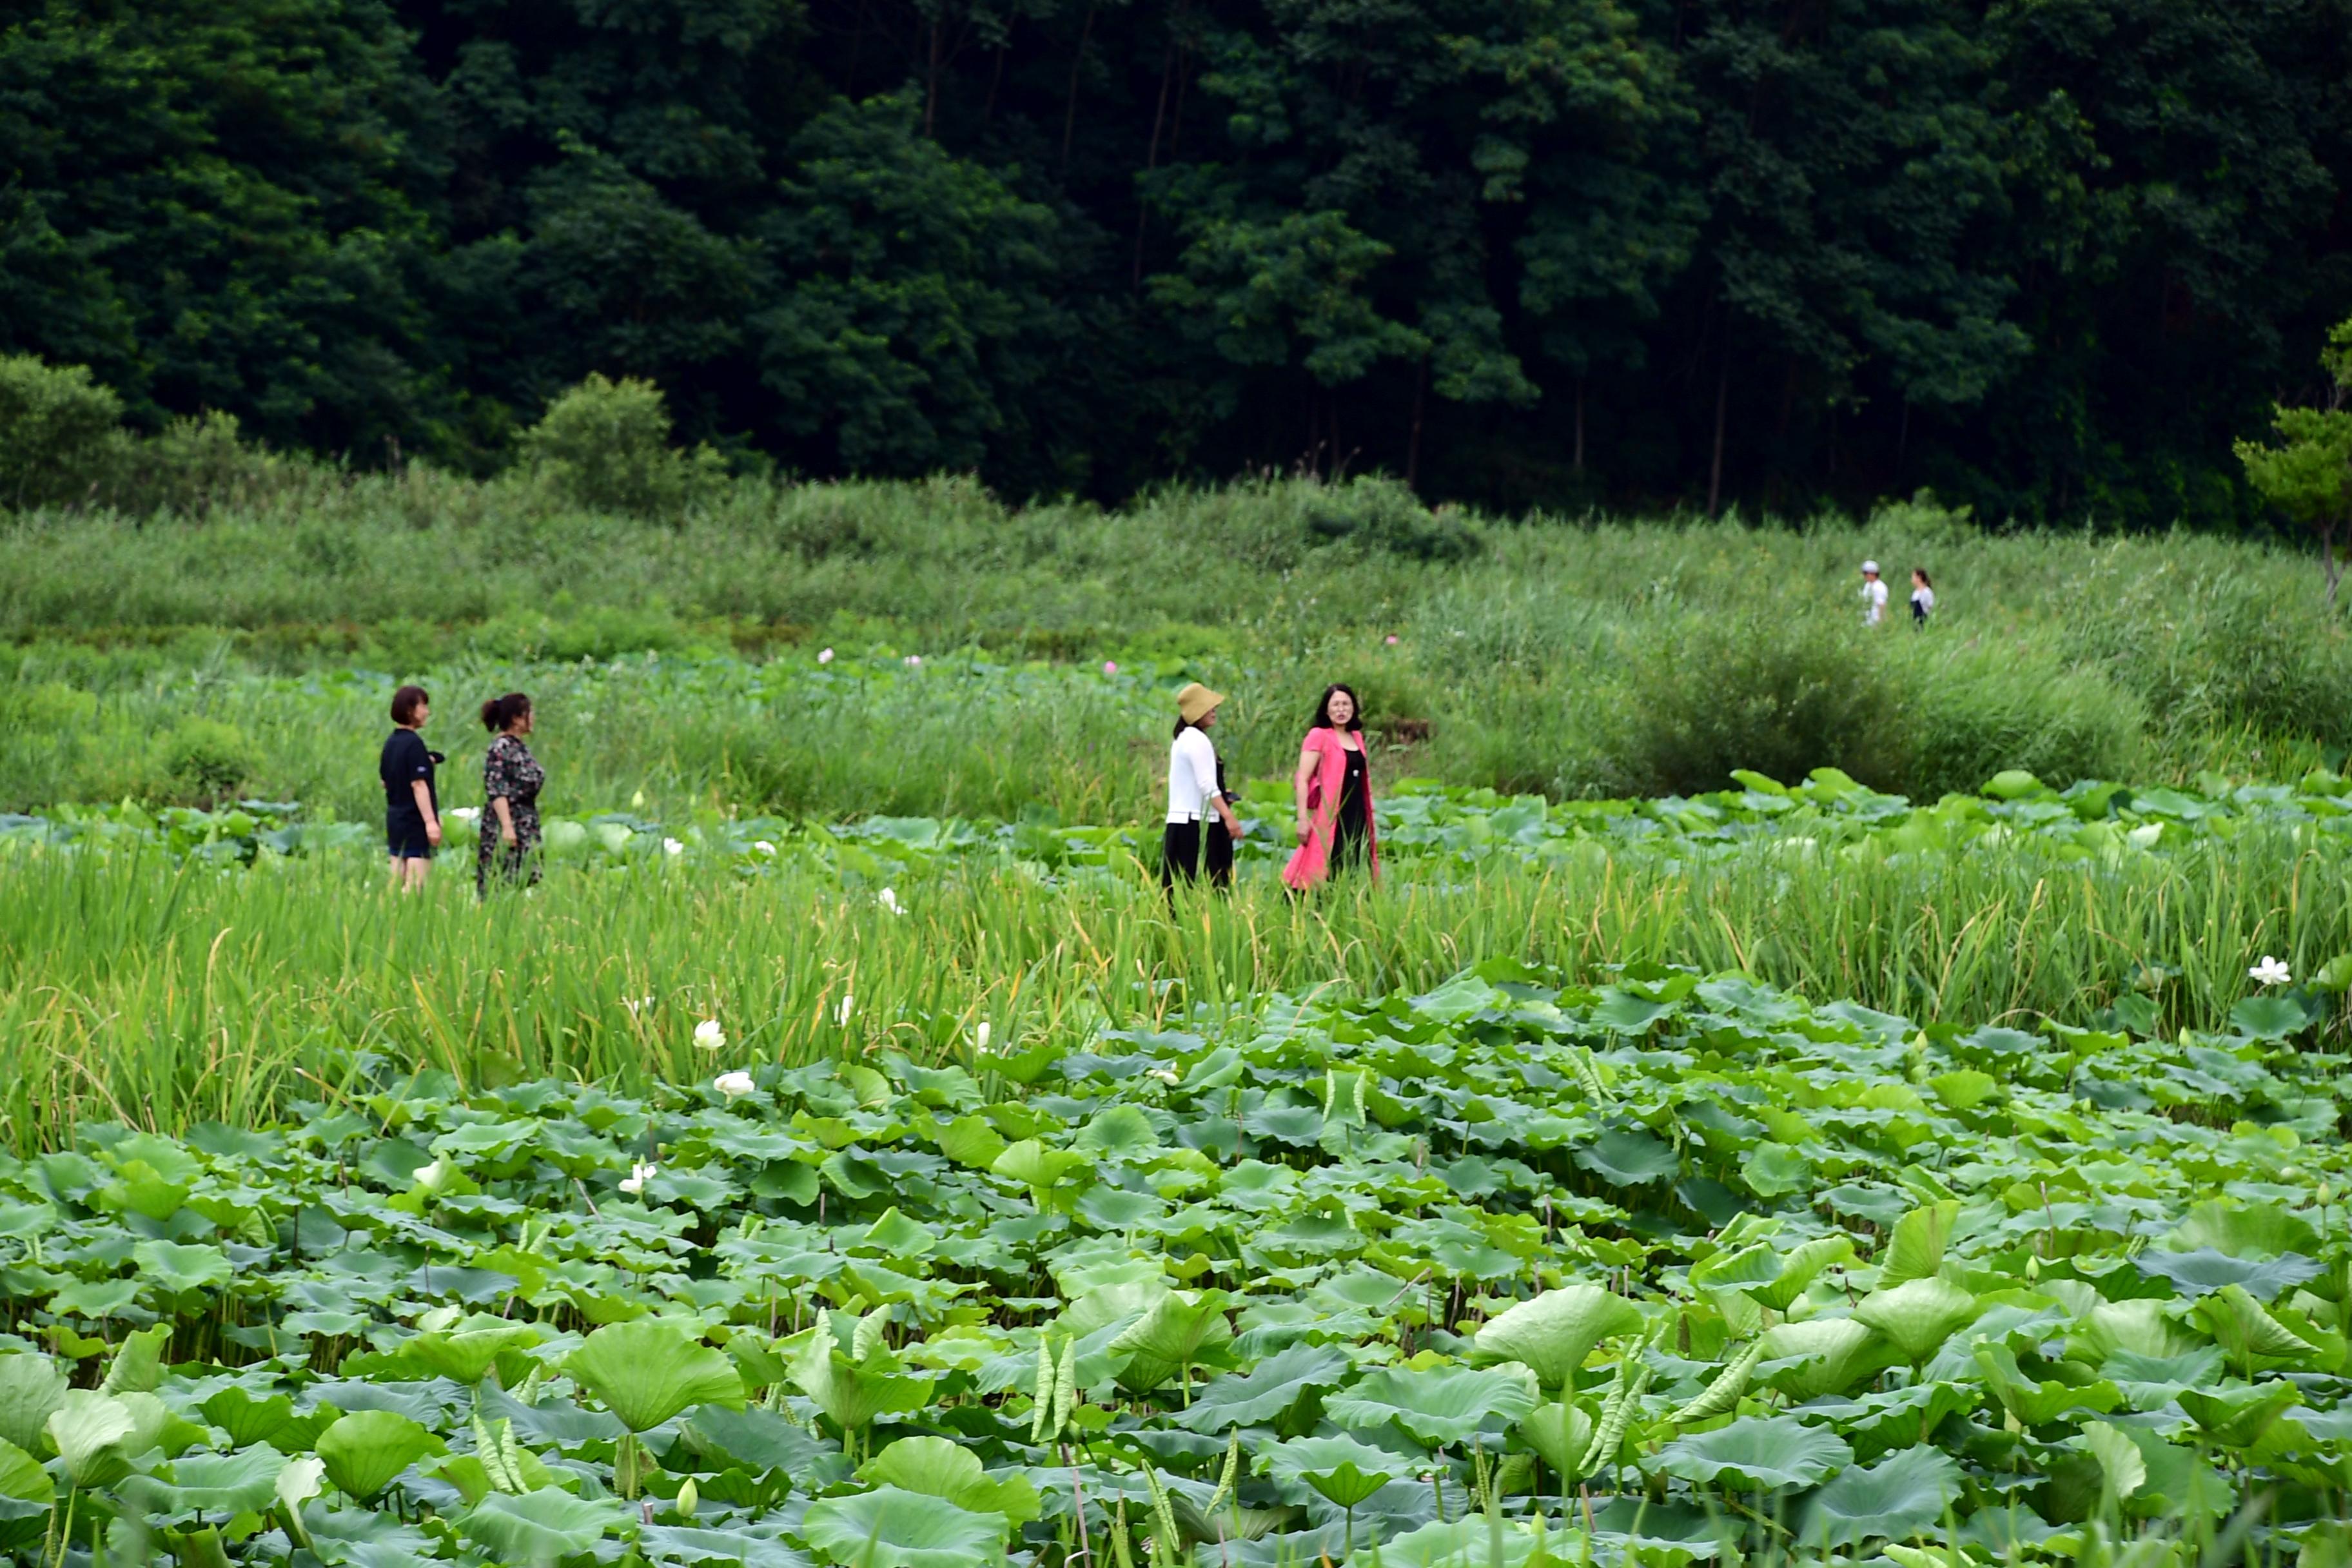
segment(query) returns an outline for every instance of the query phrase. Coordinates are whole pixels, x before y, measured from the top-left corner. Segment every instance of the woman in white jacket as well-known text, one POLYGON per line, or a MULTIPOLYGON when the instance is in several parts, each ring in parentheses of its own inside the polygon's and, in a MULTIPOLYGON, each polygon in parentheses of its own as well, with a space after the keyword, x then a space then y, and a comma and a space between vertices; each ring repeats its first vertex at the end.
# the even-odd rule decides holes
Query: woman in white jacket
POLYGON ((1213 887, 1230 887, 1234 862, 1234 843, 1244 831, 1226 798, 1221 765, 1208 732, 1225 697, 1195 681, 1177 693, 1178 717, 1170 753, 1167 813, 1163 838, 1162 879, 1172 901, 1176 881, 1194 882, 1205 868, 1213 887))

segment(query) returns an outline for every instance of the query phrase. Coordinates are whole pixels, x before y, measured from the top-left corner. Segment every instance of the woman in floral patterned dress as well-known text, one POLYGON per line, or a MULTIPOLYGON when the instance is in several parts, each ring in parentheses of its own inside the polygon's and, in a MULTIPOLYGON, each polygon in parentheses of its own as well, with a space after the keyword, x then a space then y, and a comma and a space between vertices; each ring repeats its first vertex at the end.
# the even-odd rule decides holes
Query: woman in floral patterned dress
POLYGON ((544 772, 524 742, 533 728, 530 700, 522 693, 510 693, 484 703, 481 721, 494 735, 484 759, 486 812, 479 825, 477 873, 478 895, 487 899, 493 868, 508 882, 536 882, 541 875, 537 853, 542 837, 536 799, 544 782, 544 772))

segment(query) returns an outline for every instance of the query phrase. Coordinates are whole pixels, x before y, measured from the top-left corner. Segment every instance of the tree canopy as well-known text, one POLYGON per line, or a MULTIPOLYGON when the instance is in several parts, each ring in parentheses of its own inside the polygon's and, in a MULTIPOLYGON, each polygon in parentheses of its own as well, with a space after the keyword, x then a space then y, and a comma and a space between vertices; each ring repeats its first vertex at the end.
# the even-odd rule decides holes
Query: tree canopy
POLYGON ((1393 471, 1424 492, 1493 505, 1808 505, 1930 487, 1995 519, 2237 523, 2259 513, 2231 443, 2315 391, 2318 345, 2352 306, 2352 0, 0 0, 0 351, 86 366, 138 424, 219 409, 254 436, 374 465, 420 454, 461 468, 494 465, 563 390, 593 373, 659 385, 688 441, 813 474, 974 470, 1007 492, 1122 495, 1154 480, 1266 467, 1393 471))

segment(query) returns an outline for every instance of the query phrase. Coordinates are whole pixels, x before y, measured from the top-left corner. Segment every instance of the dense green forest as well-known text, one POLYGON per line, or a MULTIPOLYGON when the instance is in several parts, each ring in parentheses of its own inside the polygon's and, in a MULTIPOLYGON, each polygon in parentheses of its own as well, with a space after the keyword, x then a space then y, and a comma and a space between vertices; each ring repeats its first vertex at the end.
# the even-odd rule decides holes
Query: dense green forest
POLYGON ((463 469, 494 466, 554 394, 593 370, 658 382, 689 439, 808 476, 974 469, 1003 493, 1120 496, 1160 478, 1380 468, 1477 504, 1800 507, 1929 487, 1994 519, 2234 522, 2257 515, 2230 444, 2318 385, 2316 345, 2352 303, 2352 0, 0 0, 0 348, 89 366, 143 425, 209 407, 265 440, 380 467, 418 455, 463 469))

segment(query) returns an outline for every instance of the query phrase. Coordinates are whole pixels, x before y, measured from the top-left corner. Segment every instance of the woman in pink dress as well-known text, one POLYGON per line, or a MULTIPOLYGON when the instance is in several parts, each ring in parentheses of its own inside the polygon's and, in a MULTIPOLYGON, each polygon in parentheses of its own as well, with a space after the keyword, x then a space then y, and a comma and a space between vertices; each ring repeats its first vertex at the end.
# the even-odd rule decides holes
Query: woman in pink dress
POLYGON ((1367 751, 1362 738, 1360 705, 1352 689, 1341 683, 1326 688, 1307 736, 1294 780, 1300 845, 1284 870, 1284 881, 1296 891, 1308 889, 1341 869, 1364 868, 1377 880, 1379 865, 1367 751))

